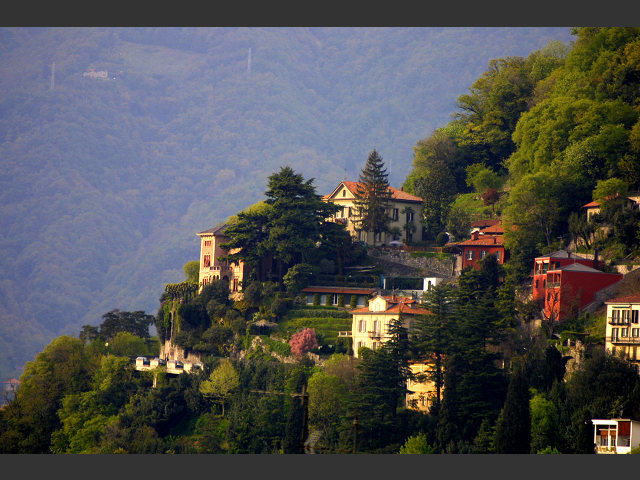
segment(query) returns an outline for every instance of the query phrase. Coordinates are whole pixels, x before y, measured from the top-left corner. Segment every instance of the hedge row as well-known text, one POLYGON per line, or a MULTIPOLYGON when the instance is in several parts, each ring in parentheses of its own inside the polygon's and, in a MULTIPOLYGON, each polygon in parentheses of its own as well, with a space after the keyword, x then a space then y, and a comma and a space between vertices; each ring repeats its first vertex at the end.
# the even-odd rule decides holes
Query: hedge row
POLYGON ((352 314, 348 311, 342 310, 318 309, 296 309, 294 310, 290 310, 287 314, 288 319, 289 318, 351 318, 352 314))

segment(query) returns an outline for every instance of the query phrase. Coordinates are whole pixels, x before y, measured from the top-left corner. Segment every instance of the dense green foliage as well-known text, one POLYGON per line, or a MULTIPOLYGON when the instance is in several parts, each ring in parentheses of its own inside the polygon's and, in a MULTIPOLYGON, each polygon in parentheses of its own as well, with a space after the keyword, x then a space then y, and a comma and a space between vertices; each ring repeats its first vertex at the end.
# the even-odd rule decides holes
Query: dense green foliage
POLYGON ((423 298, 430 314, 414 319, 412 331, 405 330, 402 319, 391 323, 389 340, 376 350, 360 349, 359 357, 323 350, 330 343, 347 351, 334 335, 351 322, 343 307, 302 307, 297 292, 339 251, 350 253, 337 263, 345 267, 352 252, 339 242, 344 233, 322 222, 328 212, 316 194, 314 185, 287 166, 269 177, 265 203, 237 214, 231 223, 231 246, 243 247, 245 259, 257 266, 267 257, 274 258, 274 283, 257 276, 245 285, 243 299, 231 300, 226 281, 215 281, 198 294, 192 289, 195 262, 184 265, 185 282, 167 285, 156 316, 111 309, 99 327, 84 324, 78 338, 59 336, 26 365, 16 397, 0 412, 0 453, 301 453, 304 439, 317 438, 316 449, 332 452, 405 453, 593 453, 592 418, 621 417, 640 418, 640 377, 626 358, 609 355, 596 341, 603 324, 600 316, 573 318, 557 329, 561 340, 586 332, 584 357, 568 371, 562 348, 548 330, 529 328, 535 309, 515 294, 518 281, 528 275, 532 256, 572 237, 617 257, 637 254, 639 212, 625 208, 622 195, 640 187, 637 61, 640 29, 580 28, 571 50, 554 42, 528 56, 497 59, 457 102, 462 114, 416 146, 413 169, 405 183, 407 189, 431 197, 425 223, 436 238, 451 223, 460 237, 473 216, 466 195, 476 196, 493 213, 503 213, 512 257, 504 268, 489 254, 476 268, 463 271, 455 284, 439 284, 423 298), (204 358, 205 371, 172 376, 162 367, 152 372, 134 370, 131 357, 157 354, 158 342, 168 339, 204 358), (412 360, 431 362, 433 369, 425 375, 437 385, 436 399, 429 412, 414 411, 403 406, 412 360), (593 225, 609 227, 608 234, 591 237, 582 220, 571 215, 592 198, 603 202, 593 225), (285 343, 310 329, 317 330, 309 341, 285 343), (148 329, 153 322, 159 335, 151 340, 148 329))

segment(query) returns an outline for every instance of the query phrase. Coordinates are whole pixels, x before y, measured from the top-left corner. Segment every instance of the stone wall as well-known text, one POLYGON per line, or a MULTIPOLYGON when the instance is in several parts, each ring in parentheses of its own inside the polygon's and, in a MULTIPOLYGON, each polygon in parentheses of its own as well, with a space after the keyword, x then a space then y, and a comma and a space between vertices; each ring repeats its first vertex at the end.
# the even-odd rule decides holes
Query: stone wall
POLYGON ((159 358, 167 360, 175 360, 183 362, 195 363, 202 362, 200 355, 192 352, 186 354, 183 348, 179 346, 172 344, 170 340, 166 340, 164 344, 161 347, 159 358))
POLYGON ((436 257, 413 257, 410 253, 400 249, 396 249, 385 251, 374 249, 370 249, 369 254, 380 267, 384 269, 387 275, 424 276, 440 276, 448 279, 454 277, 455 261, 452 259, 442 260, 436 257))

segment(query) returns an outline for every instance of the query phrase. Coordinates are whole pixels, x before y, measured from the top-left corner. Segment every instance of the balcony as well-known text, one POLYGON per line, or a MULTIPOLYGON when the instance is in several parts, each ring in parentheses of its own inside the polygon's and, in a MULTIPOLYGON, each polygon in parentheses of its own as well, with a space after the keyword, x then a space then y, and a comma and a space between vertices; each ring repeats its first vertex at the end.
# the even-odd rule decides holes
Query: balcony
POLYGON ((352 332, 350 331, 339 331, 338 333, 338 337, 350 337, 352 336, 352 332))
POLYGON ((381 333, 376 331, 368 331, 367 334, 370 338, 379 339, 381 338, 381 333))
POLYGON ((627 325, 631 324, 630 319, 607 317, 607 322, 612 325, 627 325))
POLYGON ((640 345, 640 337, 625 337, 617 336, 619 337, 614 337, 608 336, 610 337, 606 337, 606 342, 608 342, 614 344, 640 345))

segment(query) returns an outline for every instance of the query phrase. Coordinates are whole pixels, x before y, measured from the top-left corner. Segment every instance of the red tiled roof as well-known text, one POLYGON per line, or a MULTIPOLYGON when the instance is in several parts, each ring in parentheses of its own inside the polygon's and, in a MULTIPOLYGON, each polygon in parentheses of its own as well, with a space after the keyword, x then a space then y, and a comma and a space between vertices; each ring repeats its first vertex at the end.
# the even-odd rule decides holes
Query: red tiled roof
POLYGON ((471 239, 461 242, 456 245, 461 246, 504 246, 504 241, 502 235, 493 235, 489 236, 479 236, 478 240, 471 239))
POLYGON ((609 304, 610 303, 640 303, 640 292, 635 294, 621 297, 614 298, 606 301, 605 303, 609 304))
MULTIPOLYGON (((399 189, 392 187, 388 187, 391 192, 391 198, 395 200, 415 202, 421 202, 424 200, 422 198, 403 191, 399 189)), ((362 185, 361 182, 347 181, 342 181, 341 184, 345 186, 354 196, 357 196, 357 191, 358 185, 362 185)), ((333 193, 326 195, 322 197, 325 200, 329 198, 333 193)), ((334 192, 338 189, 336 188, 334 192)))
MULTIPOLYGON (((588 203, 582 206, 582 208, 589 208, 598 207, 600 206, 600 202, 594 200, 594 201, 588 203)), ((618 194, 614 195, 606 196, 605 200, 609 200, 614 199, 621 196, 618 194)), ((627 197, 622 197, 629 201, 633 202, 633 200, 627 197)))
POLYGON ((358 313, 361 314, 374 314, 378 315, 391 314, 398 314, 398 313, 414 315, 424 315, 432 313, 428 310, 424 309, 420 307, 411 307, 404 303, 396 303, 391 306, 384 311, 378 311, 376 312, 369 310, 369 307, 365 307, 357 309, 352 310, 351 313, 354 314, 358 313))
POLYGON ((480 234, 489 235, 502 234, 504 233, 504 229, 501 224, 501 223, 495 225, 484 228, 479 231, 480 234))
POLYGON ((486 220, 482 220, 476 221, 471 223, 471 227, 487 227, 499 224, 501 223, 501 219, 488 219, 486 220))

